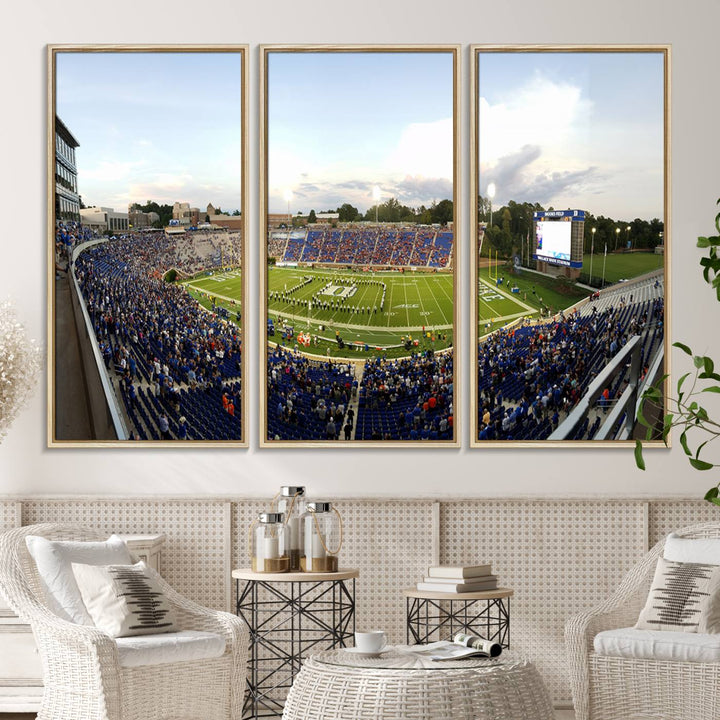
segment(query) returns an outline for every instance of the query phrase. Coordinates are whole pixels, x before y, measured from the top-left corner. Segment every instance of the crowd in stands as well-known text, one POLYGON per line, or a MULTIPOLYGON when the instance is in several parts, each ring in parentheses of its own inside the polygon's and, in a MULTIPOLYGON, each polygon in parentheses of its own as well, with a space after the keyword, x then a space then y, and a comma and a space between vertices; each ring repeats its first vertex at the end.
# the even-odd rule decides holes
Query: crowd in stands
POLYGON ((353 363, 312 360, 297 352, 279 346, 268 349, 267 381, 268 405, 267 433, 269 439, 324 441, 349 440, 446 440, 453 439, 453 354, 415 353, 411 357, 393 360, 378 358, 367 361, 358 382, 353 363))
POLYGON ((453 231, 422 227, 418 228, 392 229, 381 227, 359 228, 349 227, 341 229, 310 229, 282 232, 272 231, 268 241, 268 255, 279 261, 293 263, 297 262, 392 267, 428 267, 441 269, 449 267, 453 245, 453 231))
MULTIPOLYGON (((602 308, 595 302, 588 303, 581 311, 559 316, 550 322, 499 330, 483 341, 478 349, 478 440, 544 440, 553 432, 582 397, 592 381, 633 335, 643 337, 641 366, 647 368, 654 353, 662 344, 664 324, 664 304, 661 294, 634 302, 632 293, 629 302, 619 292, 602 308)), ((606 388, 598 403, 598 411, 605 414, 629 381, 627 368, 618 374, 611 387, 606 388)), ((587 421, 573 439, 592 439, 601 423, 599 414, 593 423, 587 421)))
POLYGON ((436 354, 429 350, 409 357, 392 360, 377 358, 366 361, 359 391, 358 426, 355 439, 373 440, 453 440, 453 353, 436 354))
POLYGON ((173 267, 190 272, 208 259, 191 253, 194 240, 170 238, 160 232, 140 235, 133 235, 96 245, 80 254, 75 263, 75 273, 91 319, 100 350, 109 373, 120 379, 117 385, 130 423, 131 439, 237 440, 241 438, 241 336, 238 327, 216 314, 204 311, 183 287, 163 282, 164 271, 173 267))
POLYGON ((77 222, 71 221, 60 221, 56 223, 55 234, 55 250, 56 262, 65 262, 69 261, 73 248, 82 243, 94 239, 95 235, 91 229, 77 222))
POLYGON ((349 432, 352 432, 354 410, 349 407, 352 397, 358 395, 353 364, 328 361, 313 361, 304 356, 278 346, 268 351, 267 376, 267 405, 268 409, 267 428, 268 438, 278 440, 339 440, 342 431, 343 440, 348 433, 344 428, 350 422, 349 432))

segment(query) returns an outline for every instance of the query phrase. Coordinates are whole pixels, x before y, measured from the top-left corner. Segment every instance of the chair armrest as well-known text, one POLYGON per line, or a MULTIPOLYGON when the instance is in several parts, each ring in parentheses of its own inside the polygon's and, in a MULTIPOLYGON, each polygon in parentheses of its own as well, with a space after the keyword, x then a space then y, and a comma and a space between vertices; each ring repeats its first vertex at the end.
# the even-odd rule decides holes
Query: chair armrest
POLYGON ((589 659, 593 649, 593 642, 595 635, 604 630, 609 630, 634 624, 646 600, 650 579, 664 546, 664 540, 659 543, 638 563, 626 574, 616 591, 609 598, 592 608, 569 618, 565 626, 565 637, 570 675, 570 682, 577 720, 589 720, 589 659))
POLYGON ((34 600, 23 603, 18 616, 31 625, 42 663, 45 688, 63 687, 67 685, 68 677, 82 678, 82 687, 78 690, 101 700, 107 712, 107 720, 121 720, 120 666, 117 646, 115 640, 95 627, 76 624, 58 617, 43 605, 34 600))
POLYGON ((180 628, 184 630, 195 630, 216 633, 225 637, 226 643, 226 654, 232 655, 231 706, 239 709, 243 707, 250 642, 249 628, 242 619, 231 613, 209 609, 184 597, 173 588, 154 570, 150 569, 177 615, 180 628))

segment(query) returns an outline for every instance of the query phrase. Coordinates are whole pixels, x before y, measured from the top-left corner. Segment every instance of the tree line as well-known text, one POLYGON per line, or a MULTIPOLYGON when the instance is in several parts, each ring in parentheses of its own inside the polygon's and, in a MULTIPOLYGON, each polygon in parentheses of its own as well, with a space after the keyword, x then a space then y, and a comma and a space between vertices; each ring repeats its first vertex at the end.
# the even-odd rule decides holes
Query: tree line
MULTIPOLYGON (((345 203, 339 207, 323 211, 329 213, 338 213, 340 222, 375 221, 377 216, 378 222, 393 223, 422 224, 427 225, 437 224, 444 225, 453 221, 453 201, 446 199, 432 203, 430 207, 422 205, 418 208, 412 208, 402 204, 395 198, 391 198, 384 202, 371 207, 363 214, 355 207, 349 203, 345 203)), ((316 212, 313 208, 309 213, 307 221, 309 225, 317 222, 316 212)))
MULTIPOLYGON (((533 245, 533 212, 538 211, 550 211, 557 209, 550 206, 546 208, 538 203, 508 201, 507 205, 491 207, 491 199, 478 196, 479 221, 486 224, 483 255, 487 255, 490 249, 505 257, 524 251, 525 256, 531 253, 530 249, 533 245)), ((656 217, 649 221, 638 218, 631 220, 613 218, 586 212, 584 228, 584 253, 603 253, 607 243, 607 251, 612 252, 630 245, 630 249, 652 251, 657 246, 663 244, 664 223, 656 217)))

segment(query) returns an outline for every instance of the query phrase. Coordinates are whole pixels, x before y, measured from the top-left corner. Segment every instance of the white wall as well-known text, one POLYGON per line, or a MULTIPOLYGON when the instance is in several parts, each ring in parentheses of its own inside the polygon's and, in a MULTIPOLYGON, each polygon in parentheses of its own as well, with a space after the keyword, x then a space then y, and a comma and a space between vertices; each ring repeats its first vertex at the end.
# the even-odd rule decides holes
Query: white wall
MULTIPOLYGON (((720 355, 720 308, 699 275, 696 236, 711 233, 715 201, 720 195, 720 156, 718 135, 720 46, 714 37, 720 24, 720 4, 715 0, 680 3, 669 0, 606 0, 590 3, 567 0, 494 2, 459 0, 406 2, 370 0, 353 5, 334 0, 273 0, 267 3, 212 0, 199 4, 186 0, 130 1, 99 5, 79 0, 28 0, 14 5, 13 20, 3 38, 0 76, 3 98, 0 125, 4 153, 0 190, 4 214, 0 295, 18 299, 21 317, 34 337, 44 337, 47 299, 45 214, 46 128, 46 43, 248 43, 251 49, 250 178, 250 300, 250 378, 257 378, 258 286, 257 148, 258 45, 262 43, 463 43, 461 238, 460 290, 463 303, 462 338, 468 338, 469 278, 469 129, 468 45, 478 43, 672 44, 672 309, 673 339, 681 339, 700 351, 720 355), (27 206, 40 208, 35 216, 22 212, 22 222, 8 222, 27 206)), ((630 449, 353 450, 257 450, 258 427, 251 427, 251 450, 46 450, 45 384, 0 446, 0 493, 88 494, 205 493, 266 496, 283 481, 309 485, 316 496, 579 495, 607 494, 621 496, 700 495, 711 482, 711 477, 689 470, 679 447, 647 453, 648 472, 636 471, 630 449)), ((469 343, 463 339, 460 394, 464 444, 469 442, 469 343)), ((250 381, 250 422, 258 408, 258 383, 250 381)), ((683 358, 674 356, 676 370, 683 369, 683 358)))

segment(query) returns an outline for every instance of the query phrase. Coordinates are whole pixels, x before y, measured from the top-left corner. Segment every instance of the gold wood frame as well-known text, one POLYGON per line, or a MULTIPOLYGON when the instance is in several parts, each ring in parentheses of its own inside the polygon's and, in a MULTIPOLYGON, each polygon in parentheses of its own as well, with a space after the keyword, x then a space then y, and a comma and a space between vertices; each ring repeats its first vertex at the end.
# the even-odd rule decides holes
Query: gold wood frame
POLYGON ((460 237, 459 221, 461 217, 460 168, 459 156, 460 148, 460 109, 461 93, 460 80, 461 46, 457 44, 429 45, 402 44, 398 45, 319 45, 274 44, 260 46, 260 104, 259 161, 260 183, 260 241, 262 245, 260 276, 261 317, 260 324, 260 420, 259 443, 261 448, 313 447, 394 448, 402 447, 423 448, 460 448, 462 433, 460 403, 461 395, 459 391, 461 346, 460 342, 461 322, 459 296, 460 275, 458 268, 460 237), (267 352, 268 346, 267 329, 268 309, 267 304, 268 170, 268 55, 275 53, 451 53, 453 58, 453 223, 454 237, 452 254, 453 274, 453 439, 428 441, 378 440, 323 441, 303 440, 269 440, 267 436, 268 413, 267 390, 267 352))
POLYGON ((126 447, 140 448, 171 447, 213 448, 224 447, 245 448, 249 446, 248 360, 247 345, 248 333, 247 328, 249 315, 247 271, 248 235, 249 228, 248 157, 249 124, 248 119, 249 80, 248 63, 249 46, 245 44, 221 45, 177 44, 61 44, 47 46, 47 242, 48 246, 47 263, 48 312, 47 319, 48 354, 47 377, 47 444, 49 448, 126 447), (207 54, 216 53, 239 54, 241 59, 241 105, 240 109, 241 127, 241 156, 238 160, 241 168, 242 257, 240 267, 242 278, 242 325, 240 332, 242 349, 241 370, 241 395, 240 410, 242 422, 242 437, 239 441, 216 440, 147 440, 138 442, 119 440, 58 440, 56 434, 55 376, 56 372, 55 354, 57 348, 55 294, 55 180, 56 59, 59 53, 146 53, 207 54))
MULTIPOLYGON (((670 185, 671 155, 670 149, 671 127, 670 97, 671 91, 671 45, 511 45, 477 44, 470 46, 471 111, 470 116, 470 236, 470 275, 471 279, 470 306, 471 343, 470 380, 470 448, 515 448, 522 447, 545 448, 571 447, 575 448, 628 447, 635 445, 635 440, 479 440, 478 364, 479 320, 478 314, 477 287, 479 278, 478 253, 479 209, 478 205, 479 185, 479 86, 478 61, 480 53, 657 53, 663 55, 663 143, 664 165, 663 169, 664 309, 664 373, 667 377, 664 383, 664 413, 668 412, 670 387, 671 323, 670 319, 671 295, 670 279, 671 257, 671 189, 670 185)), ((645 442, 648 447, 667 447, 661 440, 645 442)))

